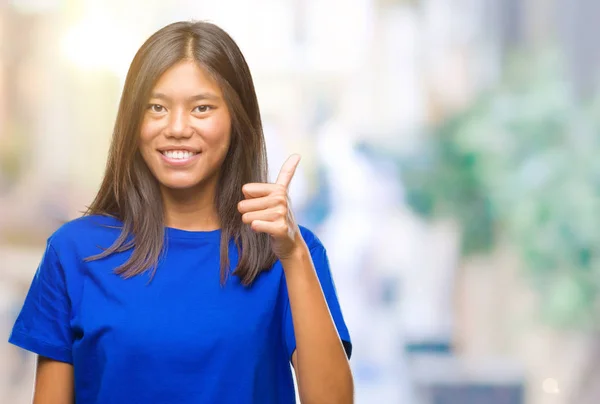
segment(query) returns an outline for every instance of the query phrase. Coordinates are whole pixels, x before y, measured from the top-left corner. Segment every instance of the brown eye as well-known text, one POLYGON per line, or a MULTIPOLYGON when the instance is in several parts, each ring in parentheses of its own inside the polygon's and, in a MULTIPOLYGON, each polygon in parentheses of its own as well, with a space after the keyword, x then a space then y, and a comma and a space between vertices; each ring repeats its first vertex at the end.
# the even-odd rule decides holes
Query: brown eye
POLYGON ((200 105, 195 108, 198 112, 203 113, 207 112, 212 109, 212 107, 208 105, 200 105))
POLYGON ((150 104, 148 107, 151 111, 156 113, 160 113, 164 111, 164 107, 158 104, 150 104))

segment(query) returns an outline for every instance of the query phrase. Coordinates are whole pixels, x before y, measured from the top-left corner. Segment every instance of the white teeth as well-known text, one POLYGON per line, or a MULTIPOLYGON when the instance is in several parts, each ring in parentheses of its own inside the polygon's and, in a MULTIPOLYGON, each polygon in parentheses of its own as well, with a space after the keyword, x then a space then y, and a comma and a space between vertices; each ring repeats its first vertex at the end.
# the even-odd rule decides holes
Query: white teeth
POLYGON ((168 150, 170 151, 165 151, 161 153, 170 159, 184 160, 193 157, 196 153, 188 151, 178 150, 168 150))

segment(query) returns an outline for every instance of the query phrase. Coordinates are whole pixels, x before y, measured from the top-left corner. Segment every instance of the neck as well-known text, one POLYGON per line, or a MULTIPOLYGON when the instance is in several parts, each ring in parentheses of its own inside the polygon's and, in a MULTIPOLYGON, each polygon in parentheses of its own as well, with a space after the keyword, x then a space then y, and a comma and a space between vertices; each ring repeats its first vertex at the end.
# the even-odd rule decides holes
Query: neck
POLYGON ((165 226, 190 231, 208 231, 220 228, 220 223, 215 204, 215 189, 209 192, 192 189, 183 190, 163 189, 162 193, 165 216, 165 226))

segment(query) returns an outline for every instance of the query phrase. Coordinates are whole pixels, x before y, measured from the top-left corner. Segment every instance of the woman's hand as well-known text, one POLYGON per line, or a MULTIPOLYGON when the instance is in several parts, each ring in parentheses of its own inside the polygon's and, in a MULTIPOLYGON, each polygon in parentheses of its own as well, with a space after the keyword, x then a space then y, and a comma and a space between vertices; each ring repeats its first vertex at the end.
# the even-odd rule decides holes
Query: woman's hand
POLYGON ((249 183, 244 185, 242 189, 245 199, 238 204, 238 209, 242 215, 242 220, 245 224, 249 224, 254 231, 266 233, 271 236, 274 254, 281 260, 288 258, 304 243, 292 211, 288 193, 289 186, 300 160, 300 155, 294 154, 288 158, 282 167, 275 183, 249 183))

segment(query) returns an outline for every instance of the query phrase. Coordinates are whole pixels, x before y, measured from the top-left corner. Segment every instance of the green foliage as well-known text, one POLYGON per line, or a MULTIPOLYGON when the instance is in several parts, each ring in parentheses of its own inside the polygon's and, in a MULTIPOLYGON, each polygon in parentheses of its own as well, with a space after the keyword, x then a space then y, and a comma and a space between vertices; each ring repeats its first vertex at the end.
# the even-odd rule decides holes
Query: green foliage
POLYGON ((579 326, 590 327, 598 325, 598 294, 600 290, 600 226, 595 222, 600 209, 600 102, 592 102, 582 105, 574 100, 559 68, 559 59, 552 57, 533 58, 529 56, 513 60, 502 83, 492 92, 482 95, 472 107, 434 130, 423 152, 403 163, 402 176, 407 189, 408 203, 418 212, 428 217, 451 215, 461 221, 464 231, 463 254, 484 252, 493 247, 497 237, 504 237, 514 244, 523 259, 532 283, 541 294, 544 319, 557 326, 579 326))

